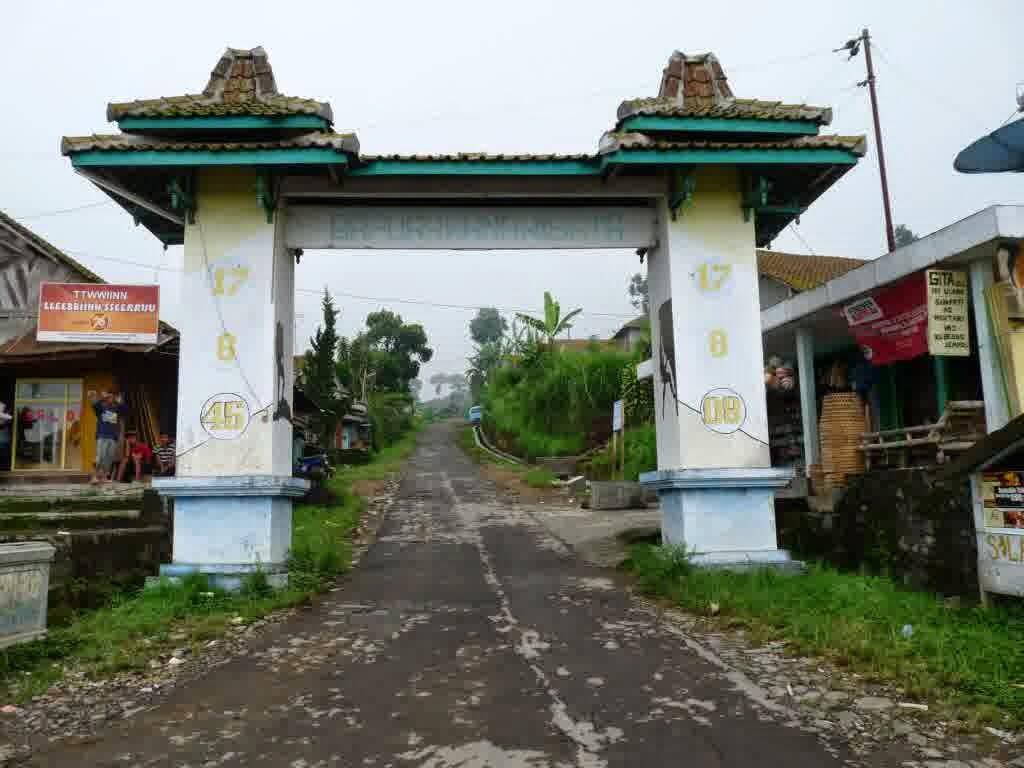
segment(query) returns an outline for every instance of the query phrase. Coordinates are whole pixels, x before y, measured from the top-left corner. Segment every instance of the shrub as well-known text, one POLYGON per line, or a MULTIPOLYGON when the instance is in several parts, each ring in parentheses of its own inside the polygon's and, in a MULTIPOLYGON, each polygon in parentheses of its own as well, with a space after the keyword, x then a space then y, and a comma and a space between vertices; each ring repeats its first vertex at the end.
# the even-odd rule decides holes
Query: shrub
POLYGON ((523 478, 524 482, 529 486, 533 488, 550 488, 555 480, 555 476, 549 469, 542 467, 537 467, 531 469, 524 473, 523 478))
POLYGON ((412 427, 414 410, 412 396, 401 393, 378 393, 371 396, 368 408, 373 430, 373 439, 374 447, 378 450, 395 442, 412 427))
MULTIPOLYGON (((640 474, 657 469, 656 440, 655 426, 649 424, 625 431, 625 467, 624 480, 638 480, 640 474)), ((603 450, 591 459, 585 471, 589 479, 600 480, 612 479, 614 467, 612 465, 613 459, 610 442, 603 450)))

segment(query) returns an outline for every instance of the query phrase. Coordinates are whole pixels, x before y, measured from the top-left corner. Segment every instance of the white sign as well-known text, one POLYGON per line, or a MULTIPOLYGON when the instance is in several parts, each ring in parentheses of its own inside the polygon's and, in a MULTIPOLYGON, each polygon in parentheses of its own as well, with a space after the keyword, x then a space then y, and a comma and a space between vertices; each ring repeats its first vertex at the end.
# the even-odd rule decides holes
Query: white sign
POLYGON ((467 249, 545 249, 636 248, 651 247, 655 241, 655 211, 650 205, 629 206, 388 206, 370 205, 294 206, 288 209, 286 244, 288 248, 467 249))
POLYGON ((926 273, 928 315, 928 346, 930 355, 953 356, 970 356, 970 343, 968 313, 968 276, 964 271, 929 269, 926 273))
POLYGON ((619 432, 623 430, 623 424, 624 420, 623 415, 623 400, 616 400, 613 404, 613 423, 612 428, 613 432, 619 432))

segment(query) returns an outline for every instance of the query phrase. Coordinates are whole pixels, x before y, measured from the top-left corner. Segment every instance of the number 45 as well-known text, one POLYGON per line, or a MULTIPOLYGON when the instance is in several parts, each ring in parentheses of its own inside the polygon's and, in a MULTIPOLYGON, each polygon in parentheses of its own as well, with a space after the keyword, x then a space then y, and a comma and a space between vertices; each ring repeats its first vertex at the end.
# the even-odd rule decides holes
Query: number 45
POLYGON ((243 428, 244 403, 240 401, 218 401, 211 404, 202 418, 203 424, 214 430, 236 431, 243 428))

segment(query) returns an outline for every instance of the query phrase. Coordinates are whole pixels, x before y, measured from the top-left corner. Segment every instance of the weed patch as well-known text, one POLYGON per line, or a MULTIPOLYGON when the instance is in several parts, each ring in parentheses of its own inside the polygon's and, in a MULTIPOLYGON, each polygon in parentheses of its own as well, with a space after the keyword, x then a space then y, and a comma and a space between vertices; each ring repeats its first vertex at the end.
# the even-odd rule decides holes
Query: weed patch
POLYGON ((554 475, 549 469, 541 467, 536 467, 528 470, 523 474, 523 480, 528 486, 539 489, 544 488, 550 489, 555 479, 554 475))
POLYGON ((688 611, 700 614, 718 613, 721 621, 746 625, 763 637, 786 638, 794 652, 820 654, 876 680, 893 682, 902 687, 910 698, 928 699, 953 717, 1014 727, 1024 722, 1024 610, 1011 606, 990 608, 950 606, 929 594, 907 591, 889 579, 844 573, 814 564, 804 576, 786 575, 769 569, 743 573, 691 568, 685 557, 665 548, 639 544, 633 548, 630 565, 644 591, 670 599, 688 611))

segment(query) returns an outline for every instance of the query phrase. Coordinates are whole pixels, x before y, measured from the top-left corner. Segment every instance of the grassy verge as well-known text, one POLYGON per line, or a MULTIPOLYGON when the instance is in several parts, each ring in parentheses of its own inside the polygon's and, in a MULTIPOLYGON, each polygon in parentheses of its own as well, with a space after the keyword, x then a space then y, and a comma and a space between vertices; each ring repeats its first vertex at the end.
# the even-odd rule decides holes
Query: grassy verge
POLYGON ((1017 727, 1024 723, 1024 612, 1014 607, 952 607, 927 594, 904 590, 888 579, 844 573, 814 565, 805 576, 784 575, 770 570, 742 573, 690 568, 684 556, 664 548, 640 545, 633 549, 631 565, 645 591, 667 598, 689 611, 700 614, 718 614, 716 620, 752 629, 761 638, 785 638, 793 652, 821 654, 874 680, 896 683, 909 697, 933 702, 943 714, 972 722, 1017 727))
POLYGON ((457 442, 461 449, 474 461, 481 464, 492 464, 508 470, 519 471, 526 471, 525 466, 501 458, 477 446, 471 425, 460 429, 457 436, 457 442))
POLYGON ((117 596, 105 607, 77 616, 69 625, 52 630, 45 640, 0 650, 0 685, 7 688, 9 700, 22 701, 40 693, 72 670, 99 679, 121 671, 147 668, 151 659, 181 647, 197 648, 203 643, 224 633, 232 623, 254 621, 274 610, 305 603, 351 567, 352 538, 367 502, 352 489, 361 482, 377 482, 396 471, 415 446, 415 430, 379 452, 369 464, 340 470, 328 483, 335 499, 330 505, 296 505, 293 512, 292 550, 287 588, 275 591, 268 588, 264 578, 251 578, 240 593, 229 594, 211 588, 203 576, 189 577, 179 585, 164 583, 152 589, 117 596))

